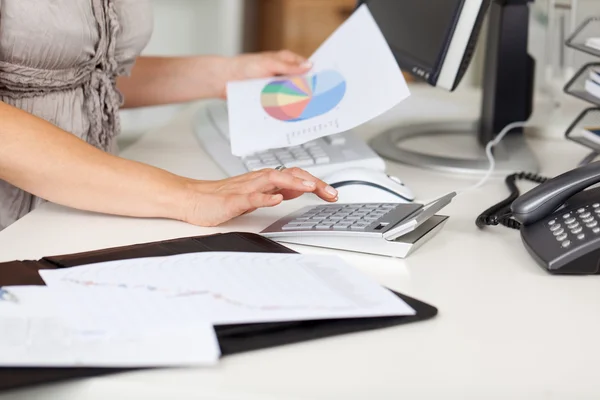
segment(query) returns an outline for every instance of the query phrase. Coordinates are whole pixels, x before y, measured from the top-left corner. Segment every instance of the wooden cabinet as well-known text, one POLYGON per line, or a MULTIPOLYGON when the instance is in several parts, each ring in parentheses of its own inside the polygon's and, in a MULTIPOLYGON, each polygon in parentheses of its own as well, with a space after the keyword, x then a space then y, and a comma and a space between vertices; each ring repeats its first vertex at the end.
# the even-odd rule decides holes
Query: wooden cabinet
POLYGON ((270 50, 289 49, 308 58, 328 36, 341 24, 347 19, 356 6, 356 0, 260 0, 258 4, 259 9, 258 18, 258 31, 259 46, 261 50, 270 50))
MULTIPOLYGON (((330 35, 351 15, 357 4, 357 0, 258 0, 256 20, 257 24, 257 43, 259 51, 288 49, 308 58, 320 45, 330 35)), ((409 74, 404 74, 408 80, 412 80, 409 74)))

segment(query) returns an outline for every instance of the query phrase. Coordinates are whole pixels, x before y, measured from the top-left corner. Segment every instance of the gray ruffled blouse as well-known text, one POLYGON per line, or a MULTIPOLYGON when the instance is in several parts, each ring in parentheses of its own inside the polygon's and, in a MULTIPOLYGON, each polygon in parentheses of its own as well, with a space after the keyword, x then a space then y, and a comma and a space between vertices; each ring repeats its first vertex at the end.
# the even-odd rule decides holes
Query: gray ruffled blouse
MULTIPOLYGON (((0 100, 42 118, 105 151, 116 153, 116 136, 120 130, 118 110, 124 100, 116 88, 116 76, 129 74, 137 57, 149 41, 153 27, 153 17, 150 0, 0 0, 0 100)), ((32 210, 44 201, 0 180, 0 231, 32 210)))

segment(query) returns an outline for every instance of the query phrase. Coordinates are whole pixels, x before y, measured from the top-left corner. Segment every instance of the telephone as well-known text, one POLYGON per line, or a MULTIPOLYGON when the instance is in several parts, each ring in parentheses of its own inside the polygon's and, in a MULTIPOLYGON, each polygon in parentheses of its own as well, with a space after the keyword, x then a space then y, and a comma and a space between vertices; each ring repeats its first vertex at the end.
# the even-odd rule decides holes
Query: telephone
POLYGON ((527 250, 537 263, 549 272, 555 274, 600 274, 600 187, 591 188, 600 182, 600 162, 594 162, 550 179, 531 174, 522 173, 509 176, 506 182, 513 192, 509 198, 484 212, 477 220, 477 226, 502 224, 508 227, 520 230, 522 240, 527 250), (517 197, 518 192, 513 182, 517 179, 528 179, 542 184, 522 195, 517 197))

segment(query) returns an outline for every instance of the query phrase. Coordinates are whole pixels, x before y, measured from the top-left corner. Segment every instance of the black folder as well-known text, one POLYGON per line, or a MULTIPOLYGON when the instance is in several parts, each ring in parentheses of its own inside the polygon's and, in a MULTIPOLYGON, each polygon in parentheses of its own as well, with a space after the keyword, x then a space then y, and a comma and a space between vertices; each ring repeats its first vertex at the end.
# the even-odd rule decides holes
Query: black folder
MULTIPOLYGON (((0 286, 23 285, 45 285, 38 272, 41 269, 65 268, 100 262, 147 257, 154 257, 208 251, 270 252, 277 253, 296 253, 291 249, 257 234, 233 232, 229 233, 183 238, 166 241, 146 243, 68 255, 45 257, 36 261, 29 260, 0 263, 0 286)), ((216 326, 215 328, 223 357, 233 354, 346 334, 383 328, 430 319, 437 315, 438 311, 436 307, 393 291, 417 312, 414 316, 339 319, 216 326)), ((132 370, 119 368, 0 368, 0 391, 42 384, 122 372, 132 370)))

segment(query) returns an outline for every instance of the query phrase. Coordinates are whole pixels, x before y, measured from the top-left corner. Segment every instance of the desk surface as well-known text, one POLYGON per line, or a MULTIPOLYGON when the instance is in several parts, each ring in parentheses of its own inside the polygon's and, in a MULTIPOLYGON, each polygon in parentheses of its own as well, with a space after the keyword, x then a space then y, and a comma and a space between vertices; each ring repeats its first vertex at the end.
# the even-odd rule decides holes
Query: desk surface
MULTIPOLYGON (((498 227, 481 231, 473 224, 478 213, 508 195, 502 179, 496 177, 481 189, 459 196, 445 211, 451 217, 441 233, 405 260, 385 258, 297 246, 290 246, 304 253, 336 253, 388 287, 438 306, 440 316, 430 321, 371 332, 350 335, 227 357, 215 368, 137 372, 58 384, 0 395, 0 399, 72 399, 141 398, 279 399, 495 399, 600 399, 600 379, 596 378, 600 351, 598 336, 600 329, 600 277, 564 277, 547 275, 527 254, 516 231, 498 227)), ((217 228, 202 228, 168 220, 144 220, 98 215, 47 204, 0 233, 0 261, 38 257, 186 236, 238 230, 256 232, 297 207, 317 201, 311 197, 305 197, 272 209, 258 211, 217 228)), ((191 134, 190 117, 200 104, 193 105, 168 125, 148 133, 122 156, 142 161, 191 177, 208 179, 224 177, 222 172, 212 163, 191 134)), ((401 177, 422 198, 430 198, 475 183, 475 179, 389 164, 389 171, 401 177)), ((584 148, 551 134, 550 138, 530 140, 545 175, 554 175, 572 168, 586 153, 584 148)), ((366 137, 396 121, 432 119, 425 92, 415 91, 408 102, 358 131, 366 137)), ((476 117, 476 98, 464 97, 446 104, 439 117, 476 117)))

